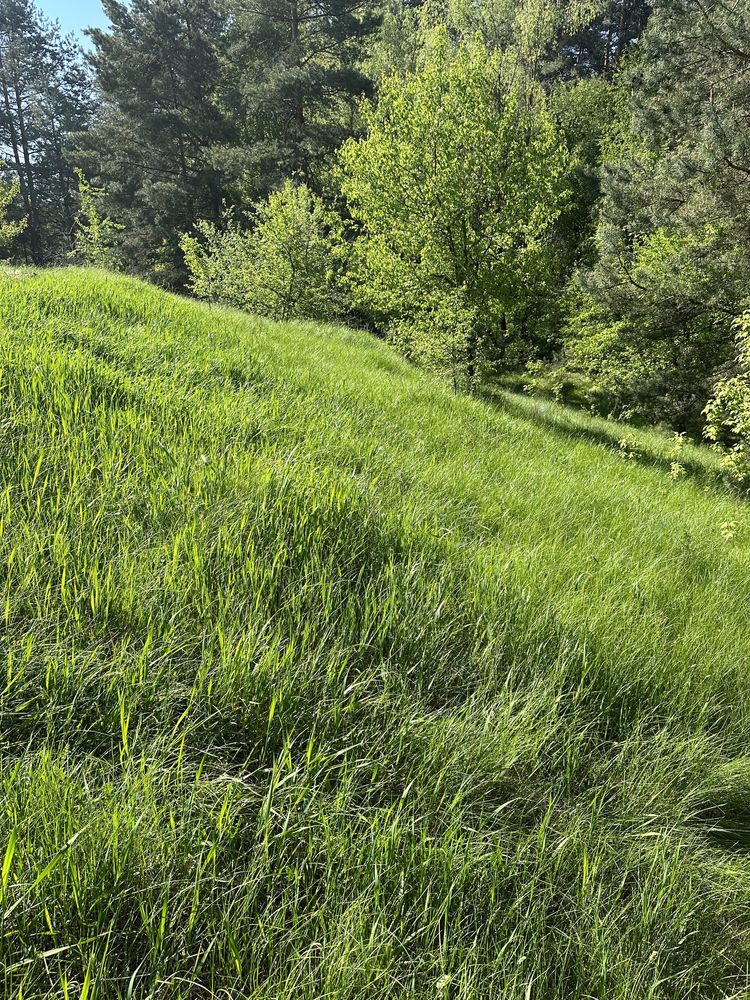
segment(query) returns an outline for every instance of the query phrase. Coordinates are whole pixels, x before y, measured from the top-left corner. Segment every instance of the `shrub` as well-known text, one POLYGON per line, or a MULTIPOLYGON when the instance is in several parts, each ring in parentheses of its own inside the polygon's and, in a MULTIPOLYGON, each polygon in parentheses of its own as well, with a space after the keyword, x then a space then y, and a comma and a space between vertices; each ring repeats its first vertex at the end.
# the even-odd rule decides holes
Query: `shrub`
POLYGON ((8 210, 16 199, 19 193, 20 187, 18 181, 8 184, 0 181, 0 249, 7 249, 15 239, 19 235, 26 229, 27 222, 25 218, 16 221, 8 220, 8 210))
POLYGON ((738 340, 740 351, 740 372, 733 377, 719 383, 712 399, 705 410, 707 420, 705 434, 708 439, 714 441, 723 453, 722 465, 729 478, 742 487, 750 488, 750 311, 737 321, 738 340))
POLYGON ((92 186, 81 169, 77 168, 75 172, 78 182, 79 209, 73 236, 73 248, 69 255, 75 262, 97 267, 118 268, 119 256, 116 246, 116 233, 124 228, 103 214, 100 207, 105 194, 104 188, 92 186))
POLYGON ((570 316, 566 325, 565 356, 566 370, 584 376, 588 384, 588 398, 600 412, 626 418, 634 418, 653 423, 662 422, 681 430, 699 430, 702 425, 702 413, 726 354, 722 345, 723 333, 709 323, 700 328, 676 330, 674 337, 666 338, 653 331, 650 336, 640 321, 613 313, 579 289, 571 298, 570 316))
POLYGON ((191 287, 198 297, 231 305, 281 320, 297 317, 327 319, 344 312, 345 305, 341 279, 347 253, 341 220, 305 185, 286 181, 282 188, 255 206, 255 227, 250 231, 245 230, 227 214, 223 229, 205 221, 197 223, 195 234, 182 236, 181 245, 191 277, 191 287))

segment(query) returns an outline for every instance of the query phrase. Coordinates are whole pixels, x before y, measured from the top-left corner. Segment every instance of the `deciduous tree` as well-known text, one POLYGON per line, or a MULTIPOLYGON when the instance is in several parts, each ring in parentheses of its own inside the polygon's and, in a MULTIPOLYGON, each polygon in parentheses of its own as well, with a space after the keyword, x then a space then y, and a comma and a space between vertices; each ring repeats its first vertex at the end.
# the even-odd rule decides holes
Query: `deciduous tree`
POLYGON ((540 93, 531 105, 528 93, 522 101, 507 76, 501 55, 489 53, 479 40, 452 47, 447 31, 440 29, 433 35, 429 55, 419 72, 385 80, 378 104, 364 107, 367 136, 361 140, 351 140, 342 150, 343 188, 351 213, 362 229, 354 252, 356 293, 385 324, 392 323, 408 351, 452 363, 459 356, 471 378, 481 357, 504 356, 521 333, 529 299, 542 311, 551 273, 549 233, 564 203, 568 158, 540 93), (457 353, 455 331, 461 331, 461 346, 457 353))

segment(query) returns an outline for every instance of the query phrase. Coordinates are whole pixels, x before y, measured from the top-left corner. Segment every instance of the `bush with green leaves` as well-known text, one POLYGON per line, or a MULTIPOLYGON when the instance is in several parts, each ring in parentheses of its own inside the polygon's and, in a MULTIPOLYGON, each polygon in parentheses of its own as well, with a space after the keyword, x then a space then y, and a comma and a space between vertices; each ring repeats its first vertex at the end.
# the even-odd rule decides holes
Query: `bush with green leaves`
POLYGON ((239 308, 247 308, 250 296, 251 274, 251 233, 239 226, 234 220, 230 210, 224 212, 221 228, 206 220, 197 220, 193 233, 182 235, 180 244, 190 277, 190 288, 197 297, 211 303, 216 302, 239 308))
POLYGON ((705 410, 707 421, 705 433, 724 452, 722 464, 729 478, 737 484, 745 488, 750 488, 750 311, 737 322, 738 340, 740 351, 739 363, 740 371, 736 376, 719 383, 712 399, 705 410))
POLYGON ((455 46, 444 28, 434 30, 418 71, 384 80, 377 105, 364 104, 365 138, 349 141, 341 151, 342 189, 360 230, 352 260, 352 282, 355 296, 416 360, 447 369, 459 362, 463 374, 471 380, 483 359, 502 357, 520 334, 531 298, 539 315, 544 316, 544 301, 551 289, 553 244, 547 237, 564 204, 569 159, 540 93, 519 93, 500 53, 490 53, 478 39, 455 46))
POLYGON ((568 376, 581 376, 586 380, 588 401, 600 412, 627 419, 633 418, 652 423, 664 422, 681 430, 699 431, 702 425, 702 410, 711 393, 715 381, 706 370, 705 359, 709 355, 717 359, 717 368, 723 355, 715 329, 709 325, 702 328, 683 330, 681 337, 644 336, 644 327, 631 317, 614 314, 573 283, 567 297, 569 313, 565 326, 565 370, 568 376))
POLYGON ((117 234, 124 227, 102 213, 101 204, 106 195, 104 188, 93 186, 79 167, 75 172, 78 182, 79 210, 76 219, 73 237, 73 248, 68 255, 77 263, 116 270, 120 262, 117 246, 117 234))
POLYGON ((255 224, 252 230, 244 230, 228 213, 221 228, 205 221, 197 223, 195 233, 182 235, 181 245, 191 277, 191 288, 198 297, 230 305, 281 320, 297 317, 317 319, 331 318, 346 310, 341 278, 347 253, 341 220, 305 185, 287 181, 280 189, 255 206, 255 224))
POLYGON ((27 225, 26 217, 19 220, 8 220, 8 214, 9 210, 17 198, 20 190, 18 180, 11 183, 0 182, 0 249, 6 249, 11 246, 16 237, 24 231, 27 225))

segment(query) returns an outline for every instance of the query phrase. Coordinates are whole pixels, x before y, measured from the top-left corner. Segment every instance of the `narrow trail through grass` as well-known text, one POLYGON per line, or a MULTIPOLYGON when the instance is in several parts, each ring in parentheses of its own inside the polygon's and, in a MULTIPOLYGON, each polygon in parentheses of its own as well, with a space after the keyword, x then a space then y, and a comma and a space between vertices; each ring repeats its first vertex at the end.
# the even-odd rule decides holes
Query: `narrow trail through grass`
MULTIPOLYGON (((478 998, 739 998, 750 988, 750 629, 750 506, 702 478, 669 479, 662 462, 629 462, 608 439, 608 425, 547 405, 542 415, 523 400, 501 406, 452 395, 362 333, 308 324, 274 324, 174 298, 133 280, 74 269, 0 276, 0 749, 0 965, 6 997, 478 998)), ((659 458, 659 441, 643 431, 643 450, 659 458)), ((695 448, 696 470, 711 465, 695 448)))

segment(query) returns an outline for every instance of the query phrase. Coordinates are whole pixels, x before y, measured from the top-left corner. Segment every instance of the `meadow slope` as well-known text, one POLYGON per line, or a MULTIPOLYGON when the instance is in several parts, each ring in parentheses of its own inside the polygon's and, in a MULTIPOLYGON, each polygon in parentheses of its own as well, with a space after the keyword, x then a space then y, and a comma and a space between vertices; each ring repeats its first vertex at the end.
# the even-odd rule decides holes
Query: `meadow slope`
POLYGON ((0 747, 0 967, 7 998, 381 998, 638 1000, 741 997, 750 987, 750 507, 712 483, 695 448, 695 473, 673 482, 657 435, 641 435, 642 460, 619 453, 616 427, 531 401, 501 396, 495 404, 453 396, 365 334, 307 324, 278 325, 171 297, 138 282, 97 272, 69 271, 0 275, 0 747))

